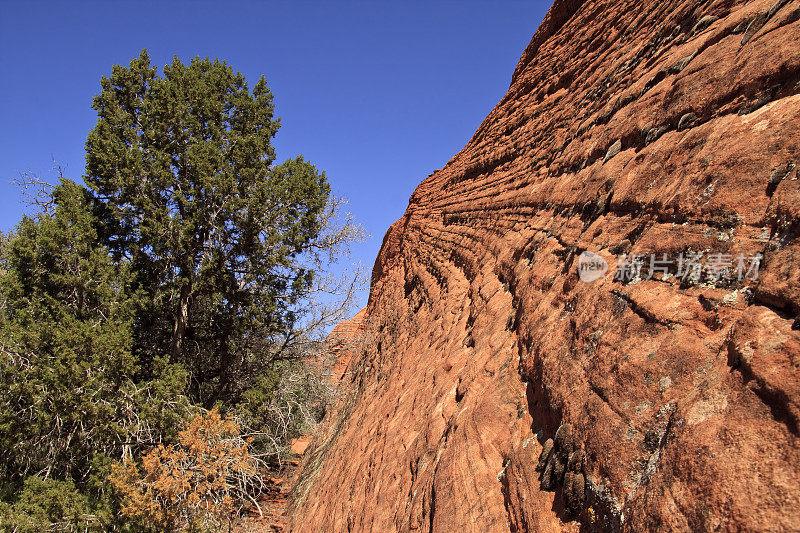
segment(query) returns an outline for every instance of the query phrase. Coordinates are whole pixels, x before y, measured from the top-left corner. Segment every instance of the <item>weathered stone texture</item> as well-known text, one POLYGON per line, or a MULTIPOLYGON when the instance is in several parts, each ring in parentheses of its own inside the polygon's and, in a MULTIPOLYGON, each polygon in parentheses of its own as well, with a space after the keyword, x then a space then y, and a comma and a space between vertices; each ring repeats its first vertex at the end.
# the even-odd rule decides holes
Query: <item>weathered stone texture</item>
POLYGON ((347 394, 325 420, 305 457, 293 507, 293 532, 396 531, 800 531, 800 240, 800 1, 558 0, 520 60, 508 92, 463 149, 415 190, 404 217, 389 228, 374 269, 369 303, 358 328, 360 339, 343 381, 347 394), (618 254, 689 254, 764 255, 757 281, 714 282, 703 273, 701 279, 614 280, 618 254), (608 275, 590 284, 578 280, 576 259, 586 249, 609 261, 608 275))

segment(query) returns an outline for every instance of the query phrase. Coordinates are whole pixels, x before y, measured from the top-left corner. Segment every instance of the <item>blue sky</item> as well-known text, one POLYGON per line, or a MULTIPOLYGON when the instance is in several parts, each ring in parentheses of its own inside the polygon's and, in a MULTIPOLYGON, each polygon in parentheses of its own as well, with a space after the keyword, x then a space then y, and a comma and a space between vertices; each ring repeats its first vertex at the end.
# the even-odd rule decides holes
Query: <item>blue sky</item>
POLYGON ((282 127, 274 142, 280 159, 301 154, 327 172, 336 194, 349 198, 349 211, 371 236, 353 249, 353 259, 371 268, 387 227, 401 216, 416 185, 433 170, 441 167, 467 142, 484 117, 506 92, 514 67, 551 3, 546 1, 372 2, 116 2, 0 2, 0 230, 7 231, 16 224, 25 208, 11 179, 26 171, 51 179, 51 157, 65 168, 67 176, 80 181, 84 168, 84 141, 97 118, 89 103, 99 89, 99 80, 116 63, 126 64, 145 47, 156 65, 162 66, 176 55, 185 60, 197 55, 222 58, 253 82, 264 73, 273 92, 282 127))

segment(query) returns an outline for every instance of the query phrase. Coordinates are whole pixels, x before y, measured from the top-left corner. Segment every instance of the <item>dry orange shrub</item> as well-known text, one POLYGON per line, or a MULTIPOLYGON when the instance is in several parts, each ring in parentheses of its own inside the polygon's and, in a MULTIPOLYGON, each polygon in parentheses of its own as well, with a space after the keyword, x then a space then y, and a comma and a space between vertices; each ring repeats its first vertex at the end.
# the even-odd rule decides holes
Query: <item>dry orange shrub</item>
POLYGON ((163 530, 198 529, 215 529, 224 523, 245 499, 255 500, 248 496, 248 489, 258 485, 257 461, 248 454, 247 443, 240 435, 239 429, 234 421, 220 416, 216 409, 205 414, 197 415, 185 430, 179 432, 179 444, 175 446, 160 444, 145 455, 139 464, 131 460, 114 466, 110 480, 123 497, 123 511, 127 516, 141 519, 163 530))

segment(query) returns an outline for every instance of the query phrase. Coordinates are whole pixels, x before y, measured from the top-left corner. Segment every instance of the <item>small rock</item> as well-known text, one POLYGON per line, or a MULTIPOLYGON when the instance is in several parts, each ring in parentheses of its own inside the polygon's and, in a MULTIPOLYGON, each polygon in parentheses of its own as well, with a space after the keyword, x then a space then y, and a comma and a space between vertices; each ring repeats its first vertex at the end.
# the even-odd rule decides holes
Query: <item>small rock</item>
POLYGON ((679 121, 677 129, 679 131, 692 127, 697 121, 697 116, 694 112, 690 112, 683 115, 679 121))
POLYGON ((609 250, 612 254, 617 255, 626 254, 631 251, 632 245, 631 241, 626 238, 619 242, 609 248, 609 250))
POLYGON ((761 13, 751 20, 746 29, 743 36, 741 42, 742 47, 764 26, 768 19, 767 13, 761 13))
POLYGON ((603 163, 604 163, 611 159, 615 156, 621 151, 622 145, 621 140, 619 139, 611 145, 608 149, 605 155, 603 163))
POLYGON ((669 72, 675 74, 679 73, 686 68, 691 61, 696 57, 698 51, 696 51, 690 55, 683 58, 670 67, 669 72))
POLYGON ((738 291, 734 291, 725 295, 722 300, 723 304, 727 305, 731 305, 735 304, 738 299, 738 291))
POLYGON ((653 452, 660 447, 662 435, 659 432, 657 428, 652 428, 645 433, 644 444, 645 449, 649 452, 653 452))
POLYGON ((474 347, 475 343, 471 333, 469 333, 464 339, 462 342, 463 346, 468 347, 474 347))
POLYGON ((571 425, 567 423, 560 425, 555 434, 555 445, 557 449, 562 450, 566 447, 567 443, 571 440, 571 425))
POLYGON ((556 455, 553 460, 553 468, 551 481, 554 486, 562 483, 565 472, 565 465, 563 461, 556 455))
POLYGON ((572 498, 573 490, 572 486, 575 475, 574 473, 569 471, 565 474, 564 483, 564 488, 563 493, 564 495, 565 505, 568 511, 574 512, 574 503, 572 498))
POLYGON ((553 481, 554 457, 551 456, 551 458, 548 462, 542 475, 541 482, 541 488, 544 490, 550 490, 553 486, 553 481))
POLYGON ((647 91, 656 85, 665 78, 668 72, 667 68, 662 68, 652 77, 647 81, 644 88, 643 93, 647 91))
POLYGON ((755 95, 755 97, 741 106, 738 111, 738 115, 744 115, 750 113, 772 101, 774 97, 773 92, 777 87, 770 90, 761 92, 755 95))
POLYGON ((544 444, 541 452, 539 457, 538 464, 536 468, 537 471, 542 471, 546 466, 553 450, 554 444, 553 439, 549 438, 544 444))
POLYGON ((697 23, 693 29, 691 33, 698 33, 702 31, 708 27, 714 22, 720 18, 712 15, 708 15, 701 18, 697 23))
POLYGON ((668 126, 657 126, 659 127, 648 128, 646 133, 642 132, 645 138, 645 144, 650 144, 656 140, 668 130, 668 126))
POLYGON ((750 20, 746 19, 744 20, 743 20, 732 30, 732 34, 740 34, 744 32, 749 24, 750 20))
POLYGON ((767 195, 770 196, 774 193, 781 181, 789 175, 794 168, 794 163, 790 161, 775 168, 770 175, 767 187, 767 195))
POLYGON ((508 316, 506 322, 506 330, 511 331, 515 330, 516 317, 516 313, 512 311, 508 316))
POLYGON ((585 479, 583 473, 577 473, 571 477, 569 485, 565 485, 565 497, 568 508, 574 513, 577 513, 585 505, 585 479))
POLYGON ((565 443, 563 449, 559 450, 563 459, 565 463, 569 455, 573 452, 575 448, 572 439, 568 439, 565 443))
POLYGON ((570 454, 568 459, 567 470, 570 472, 578 472, 582 470, 583 463, 584 459, 584 452, 581 450, 576 450, 570 454))
POLYGON ((607 123, 616 110, 615 106, 612 106, 598 116, 595 122, 598 125, 602 125, 607 123))
POLYGON ((709 298, 701 294, 698 296, 698 300, 701 305, 705 311, 710 312, 716 312, 719 307, 719 300, 715 298, 709 298))
POLYGON ((773 4, 770 8, 767 13, 767 19, 771 18, 778 11, 785 5, 790 1, 788 0, 779 0, 773 4))
POLYGON ((794 330, 800 330, 800 316, 799 316, 797 317, 796 317, 792 324, 791 329, 794 330))
POLYGON ((637 95, 630 93, 620 98, 617 108, 619 109, 623 107, 636 100, 637 99, 637 95))

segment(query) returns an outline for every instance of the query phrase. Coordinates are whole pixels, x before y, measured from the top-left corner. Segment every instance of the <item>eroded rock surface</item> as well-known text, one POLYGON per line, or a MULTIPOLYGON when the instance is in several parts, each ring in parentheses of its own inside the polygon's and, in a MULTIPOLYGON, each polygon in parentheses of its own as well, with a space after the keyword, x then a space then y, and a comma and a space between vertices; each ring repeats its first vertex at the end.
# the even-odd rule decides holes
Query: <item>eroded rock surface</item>
POLYGON ((417 188, 402 219, 389 228, 374 269, 370 301, 356 329, 360 335, 342 382, 346 394, 320 428, 305 457, 294 495, 291 531, 395 531, 800 531, 800 179, 800 1, 596 1, 558 0, 519 61, 508 92, 461 152, 417 188), (697 255, 731 260, 727 271, 665 269, 648 280, 649 259, 697 255), (600 255, 609 264, 608 273, 592 283, 579 280, 578 265, 584 250, 600 255), (616 279, 620 255, 642 255, 646 267, 616 279), (760 256, 757 280, 750 260, 760 256))

